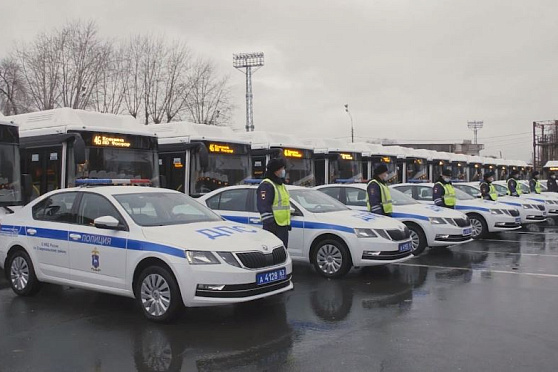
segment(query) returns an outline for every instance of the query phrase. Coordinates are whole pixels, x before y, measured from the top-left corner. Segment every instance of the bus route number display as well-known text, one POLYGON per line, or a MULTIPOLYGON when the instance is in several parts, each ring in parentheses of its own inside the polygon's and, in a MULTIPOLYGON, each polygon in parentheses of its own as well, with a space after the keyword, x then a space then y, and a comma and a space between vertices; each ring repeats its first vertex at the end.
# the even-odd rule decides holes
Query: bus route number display
POLYGON ((94 135, 92 141, 94 145, 99 146, 116 147, 125 148, 129 148, 132 144, 127 140, 125 138, 102 135, 94 135))
POLYGON ((284 149, 284 156, 290 158, 303 158, 303 152, 299 150, 291 149, 284 149))
POLYGON ((209 151, 213 153, 219 153, 234 154, 235 150, 228 145, 225 145, 212 143, 210 144, 209 145, 209 151))
POLYGON ((340 155, 342 160, 353 160, 353 156, 351 154, 341 153, 340 155))

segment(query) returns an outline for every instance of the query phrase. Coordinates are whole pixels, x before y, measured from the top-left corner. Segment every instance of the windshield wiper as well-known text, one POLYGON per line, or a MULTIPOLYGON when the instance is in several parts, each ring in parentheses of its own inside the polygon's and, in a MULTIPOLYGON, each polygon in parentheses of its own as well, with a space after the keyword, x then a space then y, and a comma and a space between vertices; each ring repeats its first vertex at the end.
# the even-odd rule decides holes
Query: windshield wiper
POLYGON ((1 206, 7 211, 9 211, 7 212, 11 214, 15 213, 14 210, 13 210, 10 208, 6 206, 1 206))

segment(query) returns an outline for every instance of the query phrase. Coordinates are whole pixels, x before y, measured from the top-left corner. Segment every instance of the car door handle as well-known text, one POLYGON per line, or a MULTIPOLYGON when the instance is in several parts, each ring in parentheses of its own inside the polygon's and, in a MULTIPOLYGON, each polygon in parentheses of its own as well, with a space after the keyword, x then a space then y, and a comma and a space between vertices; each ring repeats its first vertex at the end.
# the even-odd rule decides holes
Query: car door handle
POLYGON ((69 237, 73 240, 80 240, 82 236, 80 234, 72 233, 68 235, 70 236, 69 237))
POLYGON ((257 217, 251 217, 253 218, 249 218, 249 223, 255 224, 259 224, 261 223, 261 219, 259 217, 255 218, 257 217))
POLYGON ((35 235, 37 232, 37 230, 35 229, 30 228, 32 229, 27 229, 27 234, 30 235, 35 235))

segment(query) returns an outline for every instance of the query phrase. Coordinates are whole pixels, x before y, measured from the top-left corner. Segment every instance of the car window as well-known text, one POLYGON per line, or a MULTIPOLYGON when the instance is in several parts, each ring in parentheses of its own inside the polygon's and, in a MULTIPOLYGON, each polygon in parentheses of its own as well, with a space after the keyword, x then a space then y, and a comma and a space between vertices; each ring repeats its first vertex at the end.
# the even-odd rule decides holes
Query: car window
POLYGON ((455 188, 462 191, 471 196, 475 198, 482 196, 480 191, 474 187, 466 185, 455 185, 455 188))
POLYGON ((84 193, 80 204, 77 219, 77 224, 88 226, 94 226, 94 220, 99 217, 110 216, 115 218, 122 226, 124 223, 123 218, 110 201, 101 195, 90 193, 84 193))
POLYGON ((506 186, 501 185, 493 183, 491 184, 494 185, 497 192, 499 196, 502 196, 507 195, 508 190, 506 186))
POLYGON ((217 207, 209 207, 217 210, 242 211, 247 211, 247 200, 249 189, 245 188, 243 189, 235 189, 224 191, 220 194, 220 198, 217 207))
POLYGON ((290 192, 291 199, 295 201, 308 211, 312 213, 322 213, 348 210, 347 206, 325 194, 317 190, 309 189, 297 189, 290 192))
POLYGON ((366 191, 362 189, 349 187, 351 188, 345 188, 346 196, 346 205, 353 206, 363 206, 363 207, 367 205, 366 200, 366 191))
POLYGON ((413 190, 412 186, 408 186, 404 185, 406 186, 397 186, 393 188, 395 189, 410 197, 413 197, 413 190))
POLYGON ((391 188, 390 192, 393 205, 409 205, 418 204, 418 202, 409 195, 406 194, 397 189, 393 188, 391 188))
POLYGON ((221 198, 221 194, 223 193, 219 193, 216 195, 211 197, 206 200, 206 204, 210 209, 217 210, 219 209, 219 203, 221 198))
POLYGON ((340 188, 338 187, 325 187, 318 190, 326 194, 335 199, 340 200, 340 188))
POLYGON ((135 222, 141 226, 162 226, 193 223, 203 222, 222 221, 221 217, 203 205, 192 198, 180 193, 148 192, 150 193, 139 193, 115 195, 116 199, 135 222))
POLYGON ((432 187, 422 186, 418 186, 417 189, 417 200, 426 201, 432 201, 433 192, 432 187))
POLYGON ((33 219, 37 220, 64 223, 75 223, 77 217, 72 212, 73 206, 77 193, 75 192, 69 192, 65 193, 59 193, 47 198, 32 207, 32 213, 33 219))

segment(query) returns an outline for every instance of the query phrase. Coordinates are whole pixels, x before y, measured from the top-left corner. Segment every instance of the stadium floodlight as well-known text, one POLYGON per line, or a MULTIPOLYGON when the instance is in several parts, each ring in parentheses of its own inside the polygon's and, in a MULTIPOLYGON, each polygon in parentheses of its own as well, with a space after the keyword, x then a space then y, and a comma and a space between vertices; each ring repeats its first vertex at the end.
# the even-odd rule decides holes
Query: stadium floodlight
POLYGON ((468 121, 468 125, 467 123, 469 129, 473 130, 474 134, 474 144, 478 144, 477 138, 478 132, 479 130, 483 128, 484 122, 482 121, 468 121))
POLYGON ((256 71, 264 65, 264 52, 256 52, 252 53, 245 53, 233 54, 233 67, 246 74, 246 131, 254 131, 253 114, 252 75, 256 71))

